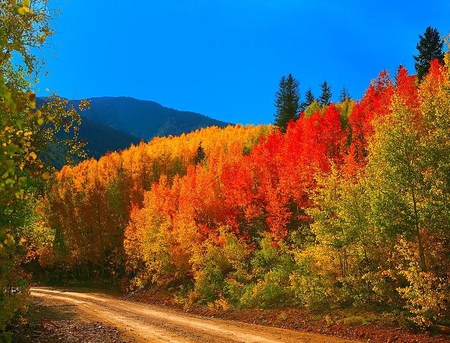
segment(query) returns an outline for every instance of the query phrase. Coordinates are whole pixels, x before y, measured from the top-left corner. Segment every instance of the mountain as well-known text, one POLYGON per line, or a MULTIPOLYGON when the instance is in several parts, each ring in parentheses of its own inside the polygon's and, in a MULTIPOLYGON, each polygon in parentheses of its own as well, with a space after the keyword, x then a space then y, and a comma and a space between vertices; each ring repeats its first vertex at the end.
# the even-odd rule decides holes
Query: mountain
POLYGON ((96 122, 83 116, 82 119, 82 125, 80 126, 79 139, 88 142, 86 149, 90 157, 98 158, 110 151, 119 151, 127 148, 132 144, 138 144, 141 140, 140 138, 96 122))
MULTIPOLYGON (((165 107, 155 102, 151 101, 138 100, 130 97, 100 97, 88 99, 92 108, 81 113, 83 117, 96 123, 104 125, 114 129, 122 131, 146 141, 150 140, 156 136, 166 136, 171 135, 176 136, 184 133, 188 133, 204 127, 213 126, 225 127, 229 124, 197 113, 177 110, 165 107)), ((80 101, 71 101, 76 105, 80 101)))
MULTIPOLYGON (((84 116, 82 111, 82 123, 80 127, 79 136, 79 141, 85 141, 88 143, 85 149, 89 157, 99 158, 108 152, 122 150, 127 148, 132 144, 138 144, 142 139, 125 132, 115 129, 89 119, 84 116)), ((43 159, 59 169, 64 163, 65 148, 62 146, 56 146, 51 143, 43 157, 43 159)), ((38 109, 47 99, 43 98, 37 98, 36 102, 38 109)), ((63 137, 71 137, 71 134, 61 132, 57 135, 63 137)), ((72 100, 69 104, 69 106, 75 104, 72 100)))
MULTIPOLYGON (((155 102, 139 100, 128 97, 100 97, 89 99, 91 108, 81 112, 82 122, 79 133, 79 139, 88 142, 86 149, 89 157, 99 158, 109 151, 115 151, 127 148, 132 144, 137 144, 142 140, 147 141, 156 136, 181 135, 204 127, 213 126, 225 127, 229 123, 222 122, 197 113, 176 110, 165 107, 155 102)), ((64 148, 53 146, 48 149, 45 159, 57 167, 61 167, 63 163, 64 148)), ((73 100, 68 103, 78 109, 79 100, 73 100)), ((41 106, 46 100, 42 98, 37 98, 37 107, 41 106)))

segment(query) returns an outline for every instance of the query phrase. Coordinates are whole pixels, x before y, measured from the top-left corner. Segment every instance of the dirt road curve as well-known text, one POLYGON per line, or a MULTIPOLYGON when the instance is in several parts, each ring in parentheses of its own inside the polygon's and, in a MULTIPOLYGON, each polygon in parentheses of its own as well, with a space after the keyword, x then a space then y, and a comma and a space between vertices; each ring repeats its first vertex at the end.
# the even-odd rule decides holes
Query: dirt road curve
POLYGON ((357 342, 332 337, 273 328, 211 318, 204 318, 180 313, 161 307, 122 300, 106 295, 98 293, 82 293, 45 288, 32 288, 31 295, 36 298, 64 306, 71 305, 80 313, 84 320, 97 321, 118 327, 127 337, 132 337, 134 342, 139 343, 143 342, 198 343, 206 342, 210 343, 229 342, 256 343, 346 343, 357 342))

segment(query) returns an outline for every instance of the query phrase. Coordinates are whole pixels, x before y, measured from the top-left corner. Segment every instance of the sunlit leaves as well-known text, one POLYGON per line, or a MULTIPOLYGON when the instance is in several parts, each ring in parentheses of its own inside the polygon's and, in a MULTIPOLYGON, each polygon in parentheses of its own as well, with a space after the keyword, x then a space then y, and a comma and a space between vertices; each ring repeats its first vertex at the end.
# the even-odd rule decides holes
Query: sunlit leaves
MULTIPOLYGON (((72 167, 66 166, 59 172, 47 199, 50 224, 61 233, 61 241, 66 249, 55 249, 69 266, 114 278, 123 275, 127 289, 152 285, 179 287, 187 303, 207 301, 214 307, 225 307, 232 303, 248 306, 294 303, 307 305, 315 309, 330 306, 386 305, 396 309, 405 307, 404 315, 410 315, 419 325, 429 325, 449 315, 444 302, 450 291, 448 286, 450 195, 450 118, 450 81, 447 67, 432 62, 429 74, 419 84, 400 66, 394 80, 384 71, 370 86, 361 101, 344 100, 341 104, 320 107, 313 102, 296 121, 290 122, 284 133, 271 127, 231 126, 224 129, 210 128, 177 137, 158 138, 103 157, 99 161, 89 160, 72 167), (124 273, 117 261, 123 261, 127 269, 124 273)), ((34 162, 34 156, 28 151, 28 159, 34 162)), ((43 111, 35 117, 46 117, 43 111)))

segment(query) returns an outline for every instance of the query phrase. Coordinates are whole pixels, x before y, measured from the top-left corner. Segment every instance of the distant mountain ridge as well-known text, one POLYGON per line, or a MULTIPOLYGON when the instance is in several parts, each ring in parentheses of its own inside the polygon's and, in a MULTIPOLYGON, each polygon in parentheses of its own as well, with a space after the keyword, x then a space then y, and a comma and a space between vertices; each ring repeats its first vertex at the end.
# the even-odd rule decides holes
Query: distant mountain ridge
MULTIPOLYGON (((197 113, 177 110, 165 107, 155 102, 135 99, 130 97, 98 97, 87 99, 90 103, 90 109, 81 112, 82 122, 79 133, 79 139, 87 142, 86 150, 89 157, 99 158, 108 152, 126 149, 132 144, 137 144, 141 141, 148 141, 157 136, 176 136, 210 126, 224 127, 230 124, 197 113)), ((53 147, 49 153, 52 164, 58 167, 62 167, 61 154, 57 147, 53 147)), ((79 100, 70 100, 68 105, 78 109, 79 100)), ((38 107, 47 100, 38 97, 37 102, 38 107)))
MULTIPOLYGON (((181 111, 165 107, 153 101, 140 100, 129 97, 98 97, 89 99, 92 108, 81 113, 83 117, 102 125, 125 132, 140 139, 147 141, 157 136, 166 136, 170 135, 177 136, 183 133, 188 133, 204 127, 213 126, 224 127, 230 124, 209 117, 201 114, 187 111, 181 111)), ((76 105, 79 101, 70 101, 76 105)))

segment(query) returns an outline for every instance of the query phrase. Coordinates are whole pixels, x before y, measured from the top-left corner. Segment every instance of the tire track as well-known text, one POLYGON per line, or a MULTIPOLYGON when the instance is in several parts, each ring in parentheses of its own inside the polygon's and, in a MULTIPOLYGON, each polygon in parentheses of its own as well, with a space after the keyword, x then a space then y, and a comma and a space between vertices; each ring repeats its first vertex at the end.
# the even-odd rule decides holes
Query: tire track
POLYGON ((357 342, 342 339, 314 334, 228 321, 211 318, 204 318, 176 313, 156 306, 116 299, 110 296, 94 293, 82 293, 46 288, 32 288, 31 295, 40 298, 74 304, 83 312, 84 317, 111 323, 126 331, 130 335, 134 336, 138 341, 159 343, 159 342, 182 343, 202 342, 215 343, 231 342, 236 343, 345 343, 357 342))

